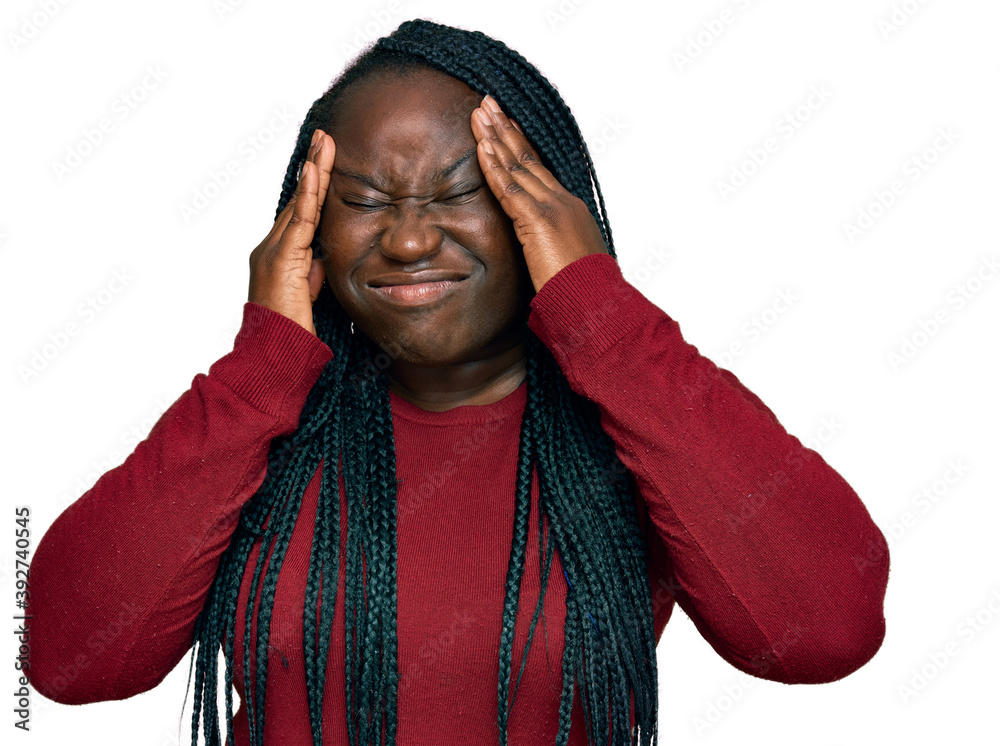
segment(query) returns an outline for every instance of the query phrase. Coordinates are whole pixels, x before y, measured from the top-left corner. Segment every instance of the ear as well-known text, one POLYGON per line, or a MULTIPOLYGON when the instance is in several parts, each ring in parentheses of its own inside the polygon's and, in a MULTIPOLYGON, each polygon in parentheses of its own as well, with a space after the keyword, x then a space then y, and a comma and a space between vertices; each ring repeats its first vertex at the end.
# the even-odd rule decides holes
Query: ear
POLYGON ((308 276, 308 280, 311 302, 315 303, 326 277, 325 268, 322 261, 314 258, 311 265, 308 276))

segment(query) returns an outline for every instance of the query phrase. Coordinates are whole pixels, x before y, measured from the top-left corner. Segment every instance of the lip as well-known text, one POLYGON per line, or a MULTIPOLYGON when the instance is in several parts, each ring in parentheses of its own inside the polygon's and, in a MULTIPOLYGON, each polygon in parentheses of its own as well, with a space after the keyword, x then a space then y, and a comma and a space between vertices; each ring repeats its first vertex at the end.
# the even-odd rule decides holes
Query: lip
POLYGON ((438 301, 448 296, 468 277, 452 270, 422 270, 417 272, 407 273, 393 273, 377 276, 367 283, 368 288, 384 299, 396 305, 405 306, 419 306, 438 301))
POLYGON ((372 287, 410 285, 442 281, 458 281, 463 280, 468 276, 454 270, 438 269, 428 269, 414 272, 400 272, 383 274, 372 278, 367 284, 372 287))
POLYGON ((369 288, 383 298, 397 305, 408 306, 419 306, 440 300, 451 294, 462 281, 443 280, 408 284, 375 286, 369 288))

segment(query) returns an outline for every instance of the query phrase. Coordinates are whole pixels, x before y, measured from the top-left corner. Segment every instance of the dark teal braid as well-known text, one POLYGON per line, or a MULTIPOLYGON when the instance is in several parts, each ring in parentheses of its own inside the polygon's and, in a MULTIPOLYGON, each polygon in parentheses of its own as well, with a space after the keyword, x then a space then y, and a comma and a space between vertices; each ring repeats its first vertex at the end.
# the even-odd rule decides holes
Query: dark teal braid
MULTIPOLYGON (((322 470, 303 616, 304 658, 312 741, 321 745, 324 688, 339 574, 340 511, 339 476, 345 483, 347 542, 345 557, 345 679, 346 721, 351 746, 395 743, 398 692, 395 451, 387 379, 372 362, 381 351, 361 333, 353 334, 349 319, 325 283, 313 308, 317 334, 335 353, 310 392, 295 433, 271 441, 266 478, 243 510, 234 536, 223 557, 195 629, 193 739, 197 743, 200 724, 207 744, 222 745, 216 706, 218 650, 224 652, 227 740, 234 740, 232 701, 235 614, 238 594, 253 546, 259 546, 245 617, 244 680, 252 744, 263 743, 269 629, 278 575, 309 479, 322 470)), ((527 404, 521 425, 517 468, 513 478, 515 514, 499 640, 498 733, 503 745, 537 624, 556 552, 568 584, 557 745, 567 744, 577 685, 590 743, 656 744, 657 676, 652 604, 644 544, 638 530, 634 486, 601 425, 598 406, 574 392, 548 349, 528 331, 527 404), (512 689, 512 652, 529 527, 533 474, 537 472, 539 491, 538 531, 540 592, 512 689), (637 728, 629 731, 629 706, 634 695, 637 728)), ((294 193, 314 129, 333 129, 341 96, 350 86, 381 70, 400 73, 427 66, 457 78, 481 95, 489 93, 522 128, 544 164, 568 190, 584 201, 599 226, 611 257, 615 256, 612 234, 590 154, 575 119, 555 88, 522 56, 488 35, 413 19, 363 52, 313 105, 302 124, 285 176, 276 212, 280 214, 294 193)))

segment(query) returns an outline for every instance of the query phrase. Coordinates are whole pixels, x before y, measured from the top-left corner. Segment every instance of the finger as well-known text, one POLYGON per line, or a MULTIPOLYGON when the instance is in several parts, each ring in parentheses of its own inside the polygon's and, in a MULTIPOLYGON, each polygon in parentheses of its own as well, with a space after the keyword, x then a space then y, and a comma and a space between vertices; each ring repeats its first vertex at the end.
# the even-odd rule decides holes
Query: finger
POLYGON ((266 245, 273 245, 282 235, 292 216, 298 196, 303 186, 303 181, 302 177, 305 169, 305 163, 313 159, 319 137, 318 131, 314 131, 311 143, 306 155, 306 159, 300 169, 298 182, 295 191, 275 220, 270 231, 261 244, 266 245))
POLYGON ((543 164, 539 155, 516 123, 505 115, 491 96, 486 96, 479 108, 489 115, 489 122, 484 129, 488 137, 491 128, 495 135, 522 167, 526 168, 547 187, 554 192, 565 191, 560 182, 543 164))
POLYGON ((298 251, 311 250, 311 245, 318 219, 317 207, 319 178, 317 165, 308 159, 303 165, 298 184, 294 204, 279 243, 284 250, 298 251))
POLYGON ((317 167, 319 178, 317 201, 317 226, 328 191, 331 179, 331 172, 335 157, 336 146, 334 139, 321 130, 317 128, 315 149, 312 160, 317 167))
MULTIPOLYGON (((515 157, 510 150, 497 135, 494 129, 480 120, 478 127, 479 146, 478 151, 480 165, 490 187, 508 215, 513 218, 537 208, 537 203, 550 201, 553 197, 553 191, 515 157)), ((483 110, 478 109, 479 116, 488 116, 483 110)))

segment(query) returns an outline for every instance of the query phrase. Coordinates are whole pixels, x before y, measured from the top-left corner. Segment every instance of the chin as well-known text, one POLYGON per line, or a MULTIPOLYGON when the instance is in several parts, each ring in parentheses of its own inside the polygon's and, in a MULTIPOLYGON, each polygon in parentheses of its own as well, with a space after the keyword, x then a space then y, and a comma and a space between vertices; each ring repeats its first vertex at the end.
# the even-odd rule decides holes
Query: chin
POLYGON ((457 364, 476 359, 475 350, 457 343, 453 335, 439 344, 433 344, 427 335, 414 332, 405 332, 392 337, 373 336, 362 330, 364 334, 392 360, 423 367, 438 367, 457 364))

